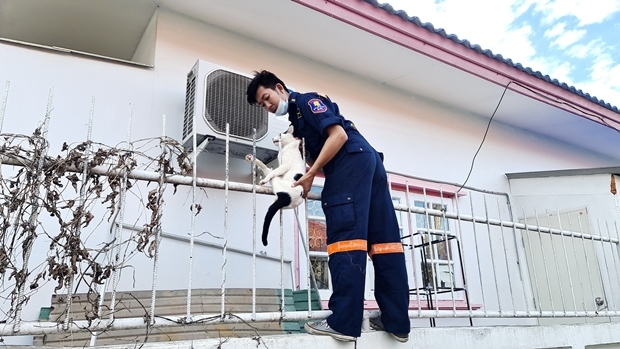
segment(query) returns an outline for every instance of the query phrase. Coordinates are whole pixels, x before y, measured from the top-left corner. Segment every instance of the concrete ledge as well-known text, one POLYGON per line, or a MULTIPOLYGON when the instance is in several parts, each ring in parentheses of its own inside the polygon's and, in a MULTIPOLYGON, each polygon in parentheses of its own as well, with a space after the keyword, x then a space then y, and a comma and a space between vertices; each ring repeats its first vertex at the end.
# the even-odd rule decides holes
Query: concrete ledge
MULTIPOLYGON (((254 348, 287 349, 293 348, 300 349, 332 349, 355 348, 360 349, 403 348, 447 349, 445 348, 510 349, 620 349, 620 323, 606 323, 602 324, 589 324, 546 326, 467 327, 439 328, 414 328, 411 333, 409 342, 401 344, 384 332, 372 332, 363 333, 357 344, 340 342, 328 337, 303 334, 268 336, 257 338, 229 338, 153 343, 146 343, 141 349, 187 348, 200 349, 237 349, 254 348)), ((137 344, 100 347, 112 349, 135 349, 137 344)))

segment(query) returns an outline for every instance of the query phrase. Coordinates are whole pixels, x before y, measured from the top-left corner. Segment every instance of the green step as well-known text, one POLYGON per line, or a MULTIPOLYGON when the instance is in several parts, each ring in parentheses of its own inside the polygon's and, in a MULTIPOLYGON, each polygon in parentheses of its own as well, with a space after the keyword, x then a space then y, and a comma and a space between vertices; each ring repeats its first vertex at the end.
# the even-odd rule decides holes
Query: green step
MULTIPOLYGON (((293 291, 293 297, 295 301, 295 307, 297 311, 308 311, 308 290, 299 290, 297 291, 293 291)), ((315 290, 311 290, 310 296, 311 300, 311 306, 312 310, 322 310, 322 305, 319 298, 318 292, 315 290)), ((299 333, 306 333, 304 328, 304 324, 311 320, 302 320, 297 322, 300 328, 299 333)))
MULTIPOLYGON (((307 290, 301 290, 299 291, 294 291, 293 293, 293 297, 295 302, 305 301, 307 304, 308 297, 307 290)), ((310 295, 311 295, 311 301, 319 301, 319 297, 316 291, 313 290, 310 295)))
MULTIPOLYGON (((299 302, 295 304, 295 309, 298 311, 307 311, 308 309, 308 303, 306 302, 299 302)), ((315 310, 322 310, 320 302, 316 301, 312 302, 311 301, 312 308, 310 309, 315 310)))
POLYGON ((303 325, 298 322, 290 321, 286 321, 282 322, 282 328, 284 332, 291 333, 302 333, 303 330, 303 325))

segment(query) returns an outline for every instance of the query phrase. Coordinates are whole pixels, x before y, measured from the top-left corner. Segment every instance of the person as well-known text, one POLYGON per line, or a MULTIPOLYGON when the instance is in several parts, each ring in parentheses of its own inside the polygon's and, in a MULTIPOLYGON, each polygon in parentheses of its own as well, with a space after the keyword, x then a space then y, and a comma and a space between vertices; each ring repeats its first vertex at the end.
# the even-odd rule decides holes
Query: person
POLYGON ((256 73, 247 88, 247 101, 279 116, 287 115, 294 128, 294 136, 305 140, 309 169, 293 186, 302 186, 304 198, 309 193, 316 174, 322 170, 325 180, 321 196, 321 203, 326 219, 328 263, 332 282, 332 293, 327 307, 333 312, 326 320, 306 323, 305 328, 308 333, 329 336, 342 341, 353 341, 360 336, 363 318, 364 290, 367 254, 371 257, 375 270, 375 297, 381 311, 380 318, 370 320, 374 329, 384 330, 403 343, 409 339, 410 321, 408 316, 409 292, 403 247, 400 241, 400 232, 381 156, 364 138, 353 123, 342 116, 338 106, 329 97, 316 93, 300 93, 287 90, 284 82, 271 72, 264 70, 256 73))

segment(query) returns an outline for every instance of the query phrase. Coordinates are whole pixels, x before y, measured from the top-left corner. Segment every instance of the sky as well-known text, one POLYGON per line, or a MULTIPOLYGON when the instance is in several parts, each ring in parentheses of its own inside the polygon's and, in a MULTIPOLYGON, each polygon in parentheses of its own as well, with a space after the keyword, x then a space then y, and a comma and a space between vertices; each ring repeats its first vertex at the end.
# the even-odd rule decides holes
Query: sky
POLYGON ((437 29, 442 28, 449 34, 455 34, 459 39, 468 41, 514 62, 533 69, 576 88, 620 108, 620 0, 390 0, 382 0, 397 10, 405 10, 410 17, 418 17, 421 21, 430 23, 437 29))

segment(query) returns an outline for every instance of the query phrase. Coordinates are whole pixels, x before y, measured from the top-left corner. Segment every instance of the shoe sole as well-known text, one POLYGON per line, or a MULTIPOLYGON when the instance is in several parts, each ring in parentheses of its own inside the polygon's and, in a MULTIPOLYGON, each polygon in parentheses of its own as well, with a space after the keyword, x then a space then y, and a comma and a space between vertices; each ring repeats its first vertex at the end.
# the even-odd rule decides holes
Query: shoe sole
POLYGON ((347 336, 345 335, 332 332, 318 330, 314 328, 310 327, 307 323, 303 325, 307 333, 315 335, 325 335, 330 336, 335 339, 340 341, 351 342, 356 340, 356 338, 355 337, 347 336))
POLYGON ((378 331, 385 331, 383 327, 376 325, 371 322, 370 321, 370 326, 373 330, 378 331))
MULTIPOLYGON (((387 332, 388 333, 394 338, 398 341, 402 343, 406 343, 408 341, 409 337, 404 338, 402 337, 396 336, 395 334, 387 332)), ((383 327, 376 325, 371 322, 370 321, 370 326, 373 330, 378 331, 385 331, 385 329, 383 327)))
POLYGON ((390 335, 398 341, 402 343, 406 343, 409 339, 409 337, 407 337, 405 338, 396 336, 395 334, 389 333, 390 335))

